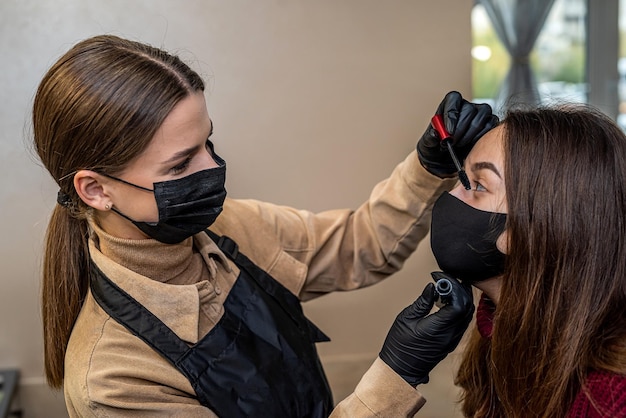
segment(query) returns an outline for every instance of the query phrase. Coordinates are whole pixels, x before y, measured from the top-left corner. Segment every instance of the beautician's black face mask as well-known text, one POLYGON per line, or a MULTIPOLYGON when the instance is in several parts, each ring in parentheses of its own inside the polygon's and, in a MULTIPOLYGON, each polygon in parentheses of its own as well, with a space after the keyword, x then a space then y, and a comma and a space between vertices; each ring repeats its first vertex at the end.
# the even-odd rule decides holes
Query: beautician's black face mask
MULTIPOLYGON (((114 208, 112 210, 130 221, 145 234, 161 242, 168 244, 175 244, 181 242, 187 238, 208 228, 216 219, 221 212, 226 195, 225 182, 226 165, 224 160, 213 153, 212 156, 219 166, 197 172, 179 179, 155 183, 152 189, 142 187, 111 176, 106 176, 140 189, 154 193, 159 213, 159 222, 145 222, 135 221, 114 208)), ((209 141, 208 146, 213 149, 212 145, 209 141)))
POLYGON ((432 210, 431 243, 432 251, 440 268, 445 272, 470 283, 479 281, 498 276, 504 272, 505 255, 496 248, 496 241, 505 229, 506 214, 483 211, 474 208, 446 192, 436 202, 432 210))

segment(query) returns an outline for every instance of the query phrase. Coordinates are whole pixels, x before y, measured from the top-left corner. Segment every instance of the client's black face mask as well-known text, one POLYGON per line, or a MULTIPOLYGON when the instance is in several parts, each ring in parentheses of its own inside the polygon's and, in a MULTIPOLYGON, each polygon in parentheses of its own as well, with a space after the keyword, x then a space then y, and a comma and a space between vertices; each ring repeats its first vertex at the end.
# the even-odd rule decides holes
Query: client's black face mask
POLYGON ((436 202, 432 210, 431 243, 432 250, 440 269, 464 281, 475 282, 498 276, 504 272, 505 255, 496 248, 496 241, 505 229, 506 214, 483 211, 474 208, 446 192, 436 202))
POLYGON ((106 176, 140 189, 154 193, 159 213, 159 222, 145 222, 135 221, 114 208, 112 210, 133 223, 136 227, 149 236, 161 242, 168 244, 175 244, 181 242, 187 238, 208 228, 216 219, 221 212, 226 195, 225 182, 226 162, 214 153, 213 158, 220 166, 203 170, 179 179, 155 183, 152 189, 148 189, 111 176, 106 176))

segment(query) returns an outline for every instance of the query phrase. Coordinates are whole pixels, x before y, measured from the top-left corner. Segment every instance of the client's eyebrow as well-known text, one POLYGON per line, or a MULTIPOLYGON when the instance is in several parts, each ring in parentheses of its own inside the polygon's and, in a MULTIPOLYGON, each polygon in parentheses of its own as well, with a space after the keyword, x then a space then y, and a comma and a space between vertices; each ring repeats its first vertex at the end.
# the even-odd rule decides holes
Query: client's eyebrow
POLYGON ((502 177, 495 165, 490 162, 476 162, 478 163, 474 163, 471 167, 471 171, 476 171, 480 170, 485 169, 491 170, 493 172, 501 179, 502 177))

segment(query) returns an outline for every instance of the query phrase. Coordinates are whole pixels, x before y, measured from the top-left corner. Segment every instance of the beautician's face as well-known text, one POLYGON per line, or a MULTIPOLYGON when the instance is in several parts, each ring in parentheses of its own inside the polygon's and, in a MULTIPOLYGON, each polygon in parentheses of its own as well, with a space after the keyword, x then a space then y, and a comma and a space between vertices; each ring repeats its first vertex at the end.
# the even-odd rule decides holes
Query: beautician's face
MULTIPOLYGON (((156 133, 145 151, 124 170, 115 176, 126 181, 153 190, 153 183, 181 178, 202 170, 218 166, 206 145, 207 139, 212 132, 212 123, 208 114, 203 92, 197 92, 181 100, 172 110, 156 133)), ((152 222, 158 221, 158 210, 153 192, 144 191, 118 181, 105 179, 113 205, 120 211, 134 220, 152 222)), ((134 239, 145 238, 144 234, 128 221, 113 213, 113 216, 107 216, 106 231, 118 237, 134 239)))
MULTIPOLYGON (((498 126, 485 134, 476 144, 464 162, 464 168, 472 186, 471 190, 466 190, 460 183, 449 193, 473 207, 485 211, 501 213, 508 213, 505 193, 504 168, 503 127, 498 126)), ((507 253, 505 243, 505 232, 497 242, 498 247, 503 253, 507 253)))

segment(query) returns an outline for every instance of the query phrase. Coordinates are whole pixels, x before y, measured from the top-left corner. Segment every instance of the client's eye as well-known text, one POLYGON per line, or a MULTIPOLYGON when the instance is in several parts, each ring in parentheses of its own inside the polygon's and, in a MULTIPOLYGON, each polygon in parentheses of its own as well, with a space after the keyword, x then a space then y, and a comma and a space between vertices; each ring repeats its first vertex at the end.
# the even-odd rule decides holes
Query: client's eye
POLYGON ((476 185, 474 190, 477 191, 486 191, 486 188, 480 183, 476 181, 475 184, 476 185))

